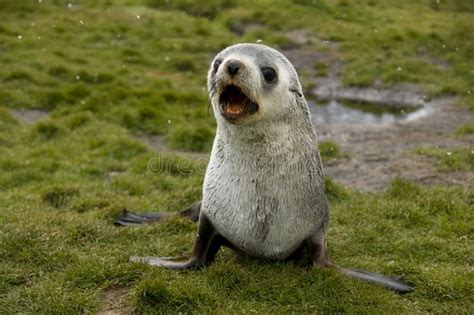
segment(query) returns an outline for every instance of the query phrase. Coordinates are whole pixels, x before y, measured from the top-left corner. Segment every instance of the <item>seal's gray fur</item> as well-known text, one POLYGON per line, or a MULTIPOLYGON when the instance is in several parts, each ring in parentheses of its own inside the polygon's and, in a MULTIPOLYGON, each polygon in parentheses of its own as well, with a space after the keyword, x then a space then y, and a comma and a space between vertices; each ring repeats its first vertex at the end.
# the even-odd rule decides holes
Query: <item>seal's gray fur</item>
POLYGON ((221 61, 221 66, 216 70, 211 67, 208 77, 208 83, 211 100, 217 122, 217 130, 210 161, 205 177, 203 191, 202 213, 208 217, 217 231, 238 248, 250 254, 267 258, 282 259, 290 255, 306 239, 311 236, 320 237, 322 242, 327 229, 329 218, 329 210, 324 191, 323 169, 317 145, 316 133, 312 125, 308 108, 296 71, 292 65, 281 53, 264 45, 252 44, 240 44, 229 47, 216 56, 215 60, 221 61), (223 119, 219 112, 219 95, 222 88, 232 82, 259 104, 259 111, 239 124, 232 124, 223 119), (278 80, 274 86, 267 86, 259 71, 262 66, 270 66, 277 70, 278 80), (228 60, 237 60, 243 63, 245 68, 232 79, 226 74, 225 65, 228 60))

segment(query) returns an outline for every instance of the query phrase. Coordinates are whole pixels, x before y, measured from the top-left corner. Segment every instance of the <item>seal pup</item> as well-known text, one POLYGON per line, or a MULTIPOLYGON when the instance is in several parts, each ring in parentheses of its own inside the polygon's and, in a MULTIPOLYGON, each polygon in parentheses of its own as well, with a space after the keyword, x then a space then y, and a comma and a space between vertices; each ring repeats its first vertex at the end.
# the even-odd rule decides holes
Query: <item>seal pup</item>
MULTIPOLYGON (((217 129, 210 160, 204 179, 202 202, 182 211, 177 214, 199 221, 198 230, 191 258, 130 257, 131 261, 174 269, 190 269, 210 264, 221 246, 228 246, 240 253, 276 260, 285 260, 303 246, 308 246, 314 267, 333 267, 347 275, 364 281, 376 283, 402 293, 411 291, 412 287, 400 280, 374 273, 340 267, 329 260, 326 249, 326 237, 329 221, 329 207, 324 191, 324 175, 315 131, 311 122, 309 110, 296 72, 292 64, 278 51, 260 44, 237 44, 224 49, 214 59, 208 73, 208 92, 217 124, 217 129)), ((140 223, 147 215, 135 216, 125 213, 121 220, 125 222, 140 223)))

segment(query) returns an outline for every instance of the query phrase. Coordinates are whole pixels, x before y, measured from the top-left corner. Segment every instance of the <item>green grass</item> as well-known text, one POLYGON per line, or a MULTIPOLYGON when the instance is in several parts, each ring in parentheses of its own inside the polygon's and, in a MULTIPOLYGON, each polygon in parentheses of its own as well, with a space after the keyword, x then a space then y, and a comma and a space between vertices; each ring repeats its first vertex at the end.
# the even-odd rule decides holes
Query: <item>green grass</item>
POLYGON ((441 171, 447 172, 448 171, 470 171, 474 170, 474 150, 471 148, 461 148, 447 149, 428 147, 419 147, 414 151, 419 154, 424 155, 435 158, 437 161, 437 168, 441 171))
POLYGON ((320 152, 323 162, 327 163, 336 160, 336 159, 347 158, 349 157, 347 153, 343 153, 341 149, 339 144, 333 141, 320 141, 318 144, 318 148, 320 152))
MULTIPOLYGON (((386 193, 363 194, 346 190, 328 178, 325 185, 333 213, 328 242, 331 257, 339 264, 395 275, 417 286, 414 293, 401 296, 375 286, 350 280, 331 270, 311 270, 303 260, 290 263, 273 263, 235 256, 229 249, 222 250, 213 266, 196 272, 177 272, 128 263, 129 255, 189 255, 197 228, 186 220, 171 219, 160 224, 134 228, 116 228, 111 222, 125 208, 137 211, 173 211, 200 199, 203 176, 202 165, 165 152, 153 153, 135 137, 139 134, 161 135, 172 148, 209 152, 215 127, 205 88, 206 69, 215 52, 232 43, 261 40, 280 49, 290 44, 286 31, 304 29, 320 39, 341 42, 338 58, 344 62, 343 80, 347 85, 367 85, 380 78, 388 85, 406 81, 422 84, 431 94, 456 93, 464 103, 473 108, 473 43, 472 30, 473 6, 464 1, 335 1, 249 2, 231 1, 196 5, 181 1, 84 0, 80 1, 44 1, 40 4, 36 1, 0 1, 0 227, 0 314, 97 313, 101 308, 103 294, 113 288, 126 288, 125 304, 139 313, 416 313, 472 313, 474 302, 472 190, 458 187, 424 187, 402 180, 395 181, 386 193), (49 111, 48 118, 32 125, 21 125, 9 113, 11 109, 32 108, 49 111), (241 37, 231 31, 238 24, 256 23, 260 27, 241 37), (445 60, 450 66, 444 69, 427 61, 427 56, 445 60)), ((460 149, 448 157, 440 149, 429 149, 448 168, 472 170, 472 152, 460 149)), ((323 157, 333 158, 342 154, 336 143, 321 144, 323 157)), ((324 49, 317 42, 313 49, 324 49)))
POLYGON ((327 76, 329 75, 329 71, 330 65, 326 62, 319 61, 314 64, 314 75, 317 76, 323 76, 321 77, 327 76))
POLYGON ((474 123, 465 123, 461 125, 454 131, 454 135, 457 137, 461 137, 474 134, 474 123))

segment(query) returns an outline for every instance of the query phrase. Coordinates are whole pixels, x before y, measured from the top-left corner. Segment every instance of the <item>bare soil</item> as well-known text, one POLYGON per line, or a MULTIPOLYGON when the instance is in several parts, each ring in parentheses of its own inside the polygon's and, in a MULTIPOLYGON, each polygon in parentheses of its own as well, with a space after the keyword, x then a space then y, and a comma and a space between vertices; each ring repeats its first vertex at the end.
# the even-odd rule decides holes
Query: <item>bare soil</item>
POLYGON ((101 315, 118 315, 133 314, 132 309, 126 305, 126 300, 128 293, 128 289, 121 287, 111 287, 106 290, 103 294, 101 300, 101 307, 99 313, 101 315))
POLYGON ((209 154, 205 153, 185 151, 171 148, 167 145, 164 137, 159 135, 151 135, 141 134, 137 139, 148 146, 151 149, 156 152, 163 152, 180 155, 184 158, 194 160, 209 160, 209 154))
POLYGON ((46 117, 48 113, 47 112, 42 110, 28 109, 13 109, 15 110, 11 110, 11 112, 12 116, 20 122, 26 124, 31 124, 36 122, 46 117))

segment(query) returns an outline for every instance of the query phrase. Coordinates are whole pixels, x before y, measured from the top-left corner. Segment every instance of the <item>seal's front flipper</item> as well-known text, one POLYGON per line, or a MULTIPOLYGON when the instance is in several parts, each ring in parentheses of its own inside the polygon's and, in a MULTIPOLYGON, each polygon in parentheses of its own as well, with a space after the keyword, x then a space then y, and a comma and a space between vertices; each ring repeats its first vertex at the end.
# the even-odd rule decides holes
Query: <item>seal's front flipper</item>
POLYGON ((177 258, 163 257, 142 257, 134 256, 130 257, 130 262, 139 262, 146 263, 152 266, 161 266, 170 269, 174 269, 178 270, 198 268, 203 267, 212 263, 216 254, 221 246, 225 244, 225 239, 216 233, 216 232, 209 220, 203 215, 202 215, 199 220, 198 232, 195 243, 192 255, 190 258, 185 258, 181 257, 177 258))
POLYGON ((184 217, 188 218, 191 222, 197 222, 199 217, 201 206, 201 202, 199 201, 188 207, 177 212, 171 212, 149 213, 134 213, 124 209, 122 213, 114 222, 115 225, 122 226, 126 226, 144 224, 159 221, 165 218, 175 216, 184 217))

